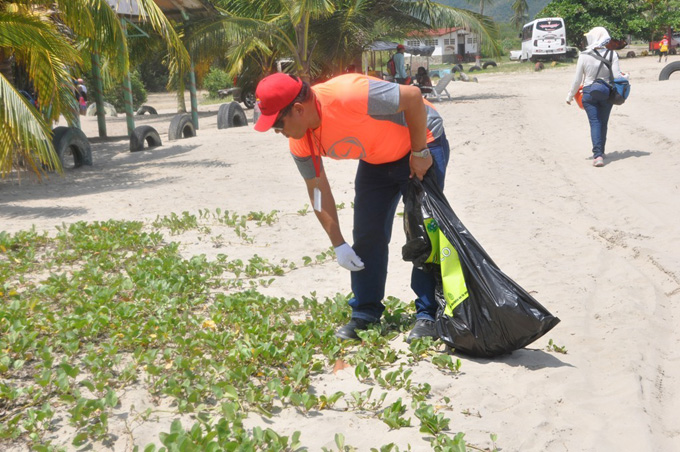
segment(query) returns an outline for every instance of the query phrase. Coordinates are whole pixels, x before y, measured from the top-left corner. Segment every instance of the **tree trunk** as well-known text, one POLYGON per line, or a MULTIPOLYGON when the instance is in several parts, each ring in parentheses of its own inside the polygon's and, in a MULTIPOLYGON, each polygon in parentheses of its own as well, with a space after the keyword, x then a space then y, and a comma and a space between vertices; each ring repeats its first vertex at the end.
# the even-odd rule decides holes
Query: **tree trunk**
POLYGON ((177 95, 177 113, 185 113, 187 112, 185 96, 185 85, 184 80, 179 80, 178 84, 177 95))
MULTIPOLYGON (((481 37, 481 33, 479 36, 478 34, 477 44, 478 50, 477 48, 477 53, 475 59, 475 65, 480 65, 481 59, 482 35, 481 37)), ((481 0, 480 5, 480 15, 484 16, 484 9, 485 1, 481 0)))
POLYGON ((296 41, 298 58, 297 71, 297 76, 301 78, 304 81, 309 83, 311 79, 309 69, 309 65, 307 47, 307 41, 305 21, 304 19, 295 26, 296 41))

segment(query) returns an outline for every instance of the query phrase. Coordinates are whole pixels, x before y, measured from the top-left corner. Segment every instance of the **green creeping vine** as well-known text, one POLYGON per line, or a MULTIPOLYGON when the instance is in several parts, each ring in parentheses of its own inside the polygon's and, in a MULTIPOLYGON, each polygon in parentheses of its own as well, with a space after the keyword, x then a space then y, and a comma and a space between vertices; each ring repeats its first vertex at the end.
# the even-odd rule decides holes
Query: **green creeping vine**
MULTIPOLYGON (((58 425, 56 411, 75 429, 70 444, 80 447, 111 444, 110 421, 118 411, 127 385, 141 384, 156 399, 169 398, 176 413, 191 413, 196 422, 187 430, 178 420, 159 439, 161 445, 149 444, 143 451, 297 450, 303 446, 301 432, 285 437, 270 429, 244 429, 242 421, 251 410, 268 417, 288 407, 305 415, 322 410, 354 410, 368 413, 393 428, 409 428, 408 405, 399 400, 383 408, 387 393, 372 398, 373 387, 405 391, 423 430, 433 435, 430 446, 443 448, 449 441, 466 442, 445 435, 449 421, 429 404, 430 385, 413 383, 411 365, 434 355, 433 362, 446 371, 458 372, 461 364, 437 353, 431 340, 414 341, 404 353, 393 348, 391 340, 410 326, 414 316, 408 305, 392 297, 385 300, 389 312, 380 328, 362 332, 362 346, 338 342, 333 330, 349 318, 346 294, 319 301, 314 294, 299 300, 264 296, 253 289, 297 268, 291 261, 273 264, 257 254, 245 262, 221 255, 211 262, 203 254, 186 259, 179 252, 179 243, 165 243, 162 234, 138 221, 86 222, 59 226, 54 237, 31 230, 0 236, 0 450, 17 443, 36 451, 64 450, 65 444, 53 444, 48 438, 58 425), (372 386, 364 392, 319 394, 311 390, 312 381, 340 359, 355 366, 356 377, 372 386)), ((197 218, 186 213, 157 219, 152 226, 177 232, 198 227, 208 217, 245 230, 244 224, 271 225, 278 213, 239 215, 205 210, 197 218)), ((322 265, 332 257, 331 249, 312 260, 302 257, 303 265, 322 265)), ((349 450, 341 436, 335 438, 340 450, 349 450)), ((392 443, 379 450, 400 450, 392 443)), ((137 417, 142 423, 154 410, 137 417)))

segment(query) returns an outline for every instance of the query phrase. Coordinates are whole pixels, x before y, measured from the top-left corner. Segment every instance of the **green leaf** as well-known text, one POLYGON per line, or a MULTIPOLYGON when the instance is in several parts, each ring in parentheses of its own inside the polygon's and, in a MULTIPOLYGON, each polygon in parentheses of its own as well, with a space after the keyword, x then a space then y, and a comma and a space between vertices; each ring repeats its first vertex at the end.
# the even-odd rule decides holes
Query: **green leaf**
POLYGON ((81 446, 86 442, 88 438, 88 434, 86 432, 82 432, 78 434, 77 434, 75 438, 73 439, 72 444, 77 447, 81 446))
POLYGON ((176 419, 172 422, 171 426, 171 430, 170 428, 171 433, 183 433, 184 431, 180 419, 176 419))
POLYGON ((114 391, 113 390, 109 390, 106 395, 105 397, 105 401, 108 406, 113 408, 117 406, 118 404, 118 398, 114 391))
POLYGON ((59 366, 62 368, 69 377, 74 378, 79 374, 79 369, 65 362, 62 362, 59 366))

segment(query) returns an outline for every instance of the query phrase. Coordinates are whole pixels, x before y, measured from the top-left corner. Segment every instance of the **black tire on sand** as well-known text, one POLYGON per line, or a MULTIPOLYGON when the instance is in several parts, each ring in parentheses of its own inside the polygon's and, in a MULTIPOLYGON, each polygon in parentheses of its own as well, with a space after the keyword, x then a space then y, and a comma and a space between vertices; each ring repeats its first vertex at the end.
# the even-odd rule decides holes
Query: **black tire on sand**
POLYGON ((184 138, 188 138, 196 136, 196 130, 189 114, 179 114, 174 116, 170 124, 168 134, 168 140, 172 141, 184 138))
POLYGON ((244 111, 238 102, 232 102, 228 104, 222 104, 218 110, 217 121, 217 128, 221 129, 247 126, 248 122, 244 111))
POLYGON ((77 168, 85 165, 92 166, 92 153, 90 144, 85 134, 79 129, 75 127, 56 127, 53 131, 53 135, 52 142, 63 168, 77 168))
POLYGON ((135 152, 143 150, 145 145, 149 148, 161 146, 162 142, 158 133, 153 127, 147 125, 143 125, 135 128, 130 139, 130 151, 135 152))
POLYGON ((680 61, 676 61, 666 65, 661 71, 659 75, 659 80, 662 81, 668 80, 671 74, 675 72, 680 70, 680 61))
POLYGON ((137 110, 136 114, 139 115, 143 115, 147 113, 151 115, 156 115, 158 114, 155 108, 147 105, 143 105, 137 110))

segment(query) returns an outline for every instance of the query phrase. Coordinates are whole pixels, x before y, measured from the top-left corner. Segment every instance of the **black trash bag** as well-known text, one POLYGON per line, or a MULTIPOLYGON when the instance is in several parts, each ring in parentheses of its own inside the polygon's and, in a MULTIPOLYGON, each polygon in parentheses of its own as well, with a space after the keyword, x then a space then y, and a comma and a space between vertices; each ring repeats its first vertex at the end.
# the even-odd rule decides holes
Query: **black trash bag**
POLYGON ((424 190, 415 188, 414 184, 409 184, 407 192, 404 198, 405 209, 404 210, 404 227, 407 239, 406 243, 402 248, 402 258, 406 261, 411 262, 418 268, 424 268, 425 262, 431 254, 432 246, 429 236, 426 231, 424 223, 423 204, 424 190))
MULTIPOLYGON (((526 346, 542 336, 559 323, 559 319, 555 317, 523 289, 501 271, 458 218, 435 181, 433 171, 429 170, 422 183, 415 178, 410 180, 405 199, 404 226, 408 241, 402 250, 404 259, 434 273, 438 282, 435 295, 439 305, 435 325, 438 334, 443 341, 457 351, 476 357, 492 357, 508 353, 526 346), (464 301, 456 300, 457 305, 447 313, 447 302, 444 292, 441 267, 436 263, 427 263, 434 253, 425 251, 423 243, 428 239, 427 228, 439 230, 457 252, 466 290, 464 301), (413 223, 422 219, 424 223, 419 226, 413 223), (427 252, 428 257, 422 257, 427 252)), ((434 247, 444 246, 440 243, 434 247)))

